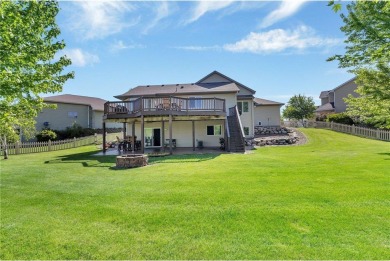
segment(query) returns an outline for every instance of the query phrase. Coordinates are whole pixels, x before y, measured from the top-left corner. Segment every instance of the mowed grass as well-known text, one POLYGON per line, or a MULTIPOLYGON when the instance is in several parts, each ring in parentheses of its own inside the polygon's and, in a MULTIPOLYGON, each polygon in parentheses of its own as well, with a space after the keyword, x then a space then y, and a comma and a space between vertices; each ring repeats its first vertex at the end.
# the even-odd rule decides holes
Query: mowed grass
POLYGON ((7 161, 1 160, 1 259, 389 259, 390 252, 390 143, 366 139, 325 130, 303 129, 309 140, 308 144, 300 146, 260 148, 251 154, 218 154, 175 156, 150 159, 151 165, 143 168, 123 170, 114 170, 115 157, 103 157, 91 156, 97 149, 92 146, 58 152, 13 156, 7 161))

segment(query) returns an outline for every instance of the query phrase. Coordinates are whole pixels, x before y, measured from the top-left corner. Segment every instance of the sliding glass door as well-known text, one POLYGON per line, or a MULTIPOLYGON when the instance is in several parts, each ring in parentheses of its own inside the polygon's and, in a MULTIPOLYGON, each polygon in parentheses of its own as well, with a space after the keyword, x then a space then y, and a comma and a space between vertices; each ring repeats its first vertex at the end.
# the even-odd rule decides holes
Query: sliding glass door
POLYGON ((161 145, 161 128, 145 128, 145 147, 160 147, 161 145))

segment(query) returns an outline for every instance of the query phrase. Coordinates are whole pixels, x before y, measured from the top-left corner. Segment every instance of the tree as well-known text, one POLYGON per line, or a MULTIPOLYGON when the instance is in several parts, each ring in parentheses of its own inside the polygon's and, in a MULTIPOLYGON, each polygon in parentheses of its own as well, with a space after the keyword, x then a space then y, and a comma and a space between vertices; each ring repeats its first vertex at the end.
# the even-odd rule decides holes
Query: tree
MULTIPOLYGON (((358 85, 357 93, 361 96, 356 98, 351 96, 346 99, 348 105, 347 112, 351 117, 358 119, 366 123, 372 124, 378 127, 385 127, 390 128, 389 94, 390 90, 390 1, 366 1, 358 0, 347 5, 348 15, 340 14, 345 25, 341 29, 347 36, 345 43, 347 44, 345 54, 341 55, 335 55, 327 60, 329 61, 338 60, 340 68, 349 68, 349 71, 356 75, 356 82, 358 85)), ((330 1, 329 5, 333 5, 333 9, 336 11, 340 10, 340 4, 335 4, 334 1, 330 1)))
POLYGON ((312 97, 307 97, 303 95, 298 94, 291 97, 282 113, 283 113, 283 117, 289 119, 301 120, 303 125, 305 119, 313 118, 316 107, 312 97))
POLYGON ((358 71, 358 76, 356 80, 358 87, 356 91, 360 96, 356 98, 350 95, 345 99, 348 105, 347 114, 356 121, 361 122, 381 128, 390 128, 390 85, 389 80, 390 71, 385 72, 385 69, 378 70, 372 69, 362 69, 358 71))
MULTIPOLYGON (((57 1, 0 1, 0 122, 0 136, 2 144, 6 148, 7 140, 16 140, 18 136, 17 129, 21 129, 26 136, 31 136, 35 130, 35 119, 39 111, 46 106, 40 94, 60 92, 64 83, 69 79, 74 77, 73 72, 62 73, 65 67, 72 63, 66 56, 55 58, 56 53, 65 47, 64 41, 56 40, 61 31, 54 20, 59 10, 57 1)), ((7 158, 6 150, 3 157, 7 158)))

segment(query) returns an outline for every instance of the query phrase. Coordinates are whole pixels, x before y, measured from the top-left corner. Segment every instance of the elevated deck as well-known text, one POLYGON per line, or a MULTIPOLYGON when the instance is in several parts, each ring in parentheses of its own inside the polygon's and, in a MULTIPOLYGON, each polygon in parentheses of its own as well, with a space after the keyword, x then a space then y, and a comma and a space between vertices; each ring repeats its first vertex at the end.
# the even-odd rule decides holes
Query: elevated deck
POLYGON ((141 97, 131 101, 106 102, 104 108, 104 119, 116 119, 137 118, 141 116, 162 116, 166 115, 181 116, 226 116, 225 101, 224 99, 216 98, 192 98, 170 97, 153 97, 151 98, 141 97))

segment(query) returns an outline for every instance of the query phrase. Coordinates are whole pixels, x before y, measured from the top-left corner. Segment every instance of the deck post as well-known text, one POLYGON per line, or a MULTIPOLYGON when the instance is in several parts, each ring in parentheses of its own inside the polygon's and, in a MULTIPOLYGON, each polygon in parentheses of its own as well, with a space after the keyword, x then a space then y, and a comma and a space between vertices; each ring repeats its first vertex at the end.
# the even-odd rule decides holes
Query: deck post
POLYGON ((171 156, 173 154, 172 147, 172 114, 170 114, 169 117, 169 152, 171 156))
POLYGON ((144 144, 145 146, 144 141, 144 115, 142 115, 141 118, 141 153, 144 154, 144 144))
POLYGON ((103 153, 107 152, 106 151, 106 124, 104 121, 102 125, 103 133, 103 153))
POLYGON ((193 119, 192 124, 192 137, 193 151, 195 151, 195 122, 193 119))
POLYGON ((134 155, 135 151, 136 140, 135 137, 135 121, 133 121, 132 124, 132 152, 134 155))
POLYGON ((123 125, 123 138, 125 141, 126 137, 126 131, 127 133, 126 126, 126 122, 124 122, 123 125))
POLYGON ((162 147, 165 152, 165 141, 164 143, 165 139, 165 126, 163 118, 162 118, 161 122, 162 128, 162 134, 161 132, 162 138, 162 142, 161 140, 162 144, 162 147))

